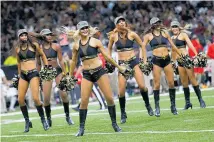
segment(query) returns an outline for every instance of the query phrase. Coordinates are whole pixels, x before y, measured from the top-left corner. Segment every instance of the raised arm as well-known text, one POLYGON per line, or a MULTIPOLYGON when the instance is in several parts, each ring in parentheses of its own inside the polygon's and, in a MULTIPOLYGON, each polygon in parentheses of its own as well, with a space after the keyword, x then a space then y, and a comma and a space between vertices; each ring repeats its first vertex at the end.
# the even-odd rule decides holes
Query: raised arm
POLYGON ((78 49, 77 51, 79 44, 78 46, 78 42, 75 42, 73 46, 72 53, 72 58, 70 68, 70 76, 73 76, 74 70, 76 66, 78 57, 78 49))
POLYGON ((183 36, 189 48, 193 49, 192 50, 195 54, 196 56, 197 54, 197 52, 195 48, 189 38, 187 34, 186 33, 182 33, 183 36))
POLYGON ((40 47, 38 43, 34 42, 33 44, 35 45, 36 49, 36 50, 41 57, 43 61, 44 65, 48 65, 48 61, 43 51, 40 47))
POLYGON ((64 74, 66 74, 66 71, 63 58, 62 57, 62 53, 61 48, 59 44, 55 45, 58 47, 56 47, 57 51, 57 54, 60 66, 61 66, 63 73, 64 74))

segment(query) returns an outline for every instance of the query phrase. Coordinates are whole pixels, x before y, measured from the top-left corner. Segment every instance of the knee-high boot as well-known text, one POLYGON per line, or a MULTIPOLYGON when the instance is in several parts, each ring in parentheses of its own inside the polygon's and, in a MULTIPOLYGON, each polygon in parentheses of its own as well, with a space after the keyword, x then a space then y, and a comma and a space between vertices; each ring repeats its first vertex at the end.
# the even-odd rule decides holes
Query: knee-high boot
POLYGON ((79 119, 80 123, 78 133, 77 132, 76 136, 83 136, 84 134, 85 126, 85 122, 87 115, 87 109, 80 109, 79 112, 79 119))
POLYGON ((43 105, 39 106, 36 106, 38 112, 41 119, 42 124, 45 131, 49 129, 49 127, 45 119, 44 112, 42 106, 43 105))
POLYGON ((141 90, 140 89, 141 95, 145 103, 145 107, 146 107, 149 115, 152 116, 154 115, 153 111, 149 102, 148 91, 147 89, 147 91, 141 90))
POLYGON ((175 97, 175 91, 177 90, 173 89, 169 89, 169 93, 171 105, 171 112, 175 115, 179 114, 178 113, 176 109, 175 99, 176 95, 175 97))
POLYGON ((190 102, 190 92, 189 87, 185 87, 187 88, 183 88, 184 92, 185 99, 185 103, 184 110, 186 110, 191 107, 192 110, 192 104, 190 102))
POLYGON ((159 90, 153 90, 154 94, 155 108, 155 115, 156 117, 160 117, 160 110, 159 101, 160 99, 159 94, 159 90))
POLYGON ((199 85, 195 86, 193 86, 195 92, 198 98, 200 105, 201 108, 205 108, 206 106, 206 105, 203 99, 202 98, 201 91, 199 87, 199 85))
POLYGON ((123 97, 119 97, 119 100, 121 112, 121 124, 125 123, 127 118, 127 115, 125 111, 126 100, 125 96, 123 97))
POLYGON ((52 127, 51 113, 51 106, 49 105, 44 107, 45 109, 46 116, 47 118, 47 122, 50 128, 51 127, 52 127))
POLYGON ((63 102, 64 110, 66 116, 66 120, 69 125, 73 125, 74 123, 69 114, 69 103, 67 103, 63 102))
POLYGON ((29 132, 29 128, 32 128, 32 124, 30 120, 29 119, 27 106, 26 105, 24 106, 20 106, 20 108, 22 112, 23 116, 25 120, 25 128, 24 132, 27 133, 25 132, 29 132))
POLYGON ((112 122, 112 126, 115 132, 119 132, 122 131, 120 127, 117 125, 116 118, 116 112, 115 105, 111 106, 108 106, 108 109, 110 117, 112 122))

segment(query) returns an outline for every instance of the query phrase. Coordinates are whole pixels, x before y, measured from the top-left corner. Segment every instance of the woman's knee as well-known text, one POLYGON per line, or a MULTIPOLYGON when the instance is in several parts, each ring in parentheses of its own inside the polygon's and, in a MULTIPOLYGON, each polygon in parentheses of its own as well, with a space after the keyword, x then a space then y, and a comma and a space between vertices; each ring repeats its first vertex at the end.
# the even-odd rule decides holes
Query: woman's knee
POLYGON ((169 88, 174 88, 174 80, 170 81, 168 83, 169 88))
POLYGON ((159 82, 154 82, 154 88, 155 90, 159 90, 160 88, 160 82, 158 81, 159 82))
POLYGON ((25 98, 19 97, 18 96, 18 101, 20 106, 24 106, 25 104, 25 98))
POLYGON ((87 109, 88 105, 88 100, 82 100, 81 98, 81 101, 80 108, 85 109, 87 109))

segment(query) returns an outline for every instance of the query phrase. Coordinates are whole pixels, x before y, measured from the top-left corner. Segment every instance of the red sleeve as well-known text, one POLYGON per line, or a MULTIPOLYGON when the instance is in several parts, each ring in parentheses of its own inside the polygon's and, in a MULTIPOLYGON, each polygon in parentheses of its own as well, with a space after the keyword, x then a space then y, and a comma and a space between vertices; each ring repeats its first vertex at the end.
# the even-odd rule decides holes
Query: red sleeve
POLYGON ((212 44, 208 47, 208 51, 207 54, 210 58, 214 59, 214 44, 212 44))

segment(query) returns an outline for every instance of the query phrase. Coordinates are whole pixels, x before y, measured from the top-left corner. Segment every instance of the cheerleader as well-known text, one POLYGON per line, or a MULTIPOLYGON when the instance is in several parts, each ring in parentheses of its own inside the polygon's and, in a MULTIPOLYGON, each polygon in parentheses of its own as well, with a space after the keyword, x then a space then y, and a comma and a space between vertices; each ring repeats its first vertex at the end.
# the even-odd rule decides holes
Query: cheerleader
MULTIPOLYGON (((155 116, 159 117, 160 116, 160 112, 159 99, 160 101, 159 95, 161 71, 164 70, 165 75, 168 83, 169 89, 169 94, 171 105, 171 112, 175 115, 179 114, 178 113, 176 108, 175 99, 175 95, 176 91, 174 87, 174 74, 170 58, 169 53, 167 46, 168 41, 169 42, 173 50, 174 50, 180 55, 181 55, 171 39, 168 33, 162 27, 160 18, 154 17, 150 20, 150 24, 151 26, 150 28, 146 33, 144 37, 143 44, 144 49, 148 43, 149 43, 152 49, 153 56, 152 60, 153 66, 154 88, 153 93, 154 91, 155 111, 155 116)), ((144 61, 146 65, 146 58, 144 57, 144 61)))
MULTIPOLYGON (((190 94, 189 85, 189 79, 191 83, 198 98, 200 105, 201 108, 205 108, 207 106, 202 98, 201 91, 200 89, 194 73, 193 68, 189 69, 184 67, 184 65, 179 62, 178 63, 178 70, 182 85, 183 85, 183 89, 185 98, 185 104, 184 108, 185 110, 189 108, 193 109, 192 108, 192 104, 190 101, 190 94)), ((187 32, 186 34, 181 26, 180 28, 180 23, 177 21, 172 21, 171 23, 171 27, 172 35, 173 33, 172 39, 174 43, 179 50, 181 52, 184 54, 189 54, 186 48, 187 44, 189 48, 191 48, 195 55, 196 57, 197 53, 197 52, 189 38, 187 34, 187 32)), ((173 50, 172 55, 172 59, 175 61, 177 58, 177 54, 173 50)))
MULTIPOLYGON (((146 53, 145 46, 143 49, 142 42, 142 41, 138 35, 134 32, 129 29, 128 29, 126 21, 124 17, 121 16, 116 18, 114 22, 116 26, 116 27, 113 31, 109 33, 109 38, 108 49, 110 56, 112 53, 112 47, 114 42, 118 53, 119 63, 119 64, 123 64, 124 63, 128 64, 130 68, 134 70, 134 77, 140 89, 140 91, 149 115, 153 117, 153 111, 150 105, 149 100, 148 94, 148 90, 145 85, 143 74, 138 64, 139 64, 139 59, 136 57, 133 46, 135 40, 138 44, 139 44, 142 50, 142 54, 147 54, 146 53)), ((126 103, 125 93, 127 81, 125 77, 120 74, 118 74, 119 98, 120 107, 121 111, 121 122, 122 124, 126 122, 127 116, 125 109, 126 103)), ((143 56, 146 57, 145 55, 143 56)))
POLYGON ((18 64, 18 74, 20 77, 18 84, 18 100, 23 116, 25 120, 25 128, 24 132, 29 132, 29 128, 32 128, 32 124, 30 120, 29 121, 28 111, 27 107, 25 103, 25 96, 28 88, 30 85, 30 87, 35 105, 39 114, 44 130, 48 130, 50 128, 49 127, 45 119, 44 112, 42 107, 42 103, 40 102, 39 95, 39 74, 36 68, 36 61, 35 59, 37 55, 41 56, 45 66, 49 65, 46 57, 42 50, 40 48, 38 43, 30 41, 32 40, 28 38, 28 33, 26 29, 21 29, 19 30, 18 31, 18 36, 19 40, 16 47, 16 52, 18 64))
POLYGON ((101 52, 106 60, 115 66, 123 73, 127 71, 125 67, 120 66, 106 53, 104 48, 100 40, 97 39, 92 37, 95 32, 93 28, 89 26, 88 22, 86 21, 82 21, 77 24, 77 28, 78 30, 72 33, 71 34, 73 38, 75 41, 73 48, 72 59, 70 71, 70 75, 74 76, 73 75, 73 72, 75 68, 77 60, 79 55, 82 61, 83 69, 83 78, 81 84, 81 101, 80 108, 79 112, 80 124, 79 130, 76 136, 81 136, 84 134, 85 124, 87 114, 89 98, 92 90, 93 84, 95 82, 96 82, 103 93, 107 102, 109 114, 112 122, 112 126, 115 132, 120 132, 121 128, 117 125, 116 118, 116 110, 113 98, 109 80, 107 75, 106 72, 102 66, 102 63, 98 56, 98 50, 101 52))

